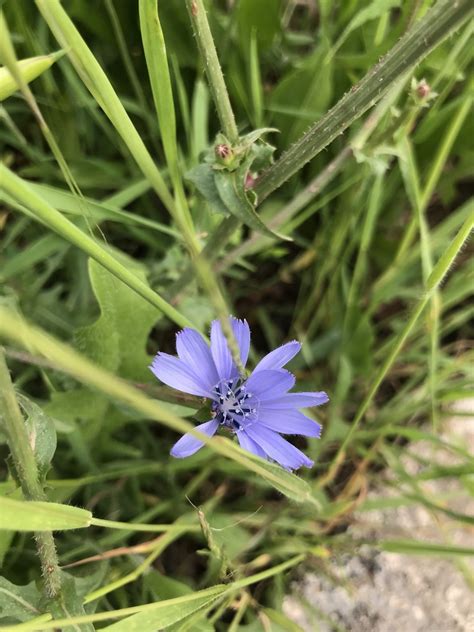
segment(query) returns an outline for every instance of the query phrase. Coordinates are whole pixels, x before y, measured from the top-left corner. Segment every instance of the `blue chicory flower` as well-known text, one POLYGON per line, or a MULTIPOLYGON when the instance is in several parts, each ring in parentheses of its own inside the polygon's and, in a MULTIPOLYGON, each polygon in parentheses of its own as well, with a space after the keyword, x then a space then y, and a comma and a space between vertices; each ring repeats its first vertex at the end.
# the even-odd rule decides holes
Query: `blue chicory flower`
MULTIPOLYGON (((258 364, 246 380, 241 377, 233 360, 219 321, 215 320, 211 324, 210 348, 197 331, 186 327, 176 335, 177 357, 160 352, 156 355, 150 368, 156 377, 169 386, 184 392, 210 399, 212 419, 195 427, 201 432, 212 437, 221 425, 235 433, 242 448, 256 455, 277 462, 286 469, 295 470, 302 466, 311 467, 315 463, 280 435, 302 435, 310 437, 320 437, 321 425, 301 413, 298 409, 325 404, 329 399, 325 392, 287 392, 295 385, 295 377, 283 368, 301 349, 300 342, 294 341, 285 344, 266 355, 258 364)), ((230 317, 230 321, 240 352, 242 364, 246 365, 250 344, 250 330, 247 322, 230 317)), ((171 455, 178 458, 189 457, 203 446, 203 442, 187 433, 171 448, 171 455)))

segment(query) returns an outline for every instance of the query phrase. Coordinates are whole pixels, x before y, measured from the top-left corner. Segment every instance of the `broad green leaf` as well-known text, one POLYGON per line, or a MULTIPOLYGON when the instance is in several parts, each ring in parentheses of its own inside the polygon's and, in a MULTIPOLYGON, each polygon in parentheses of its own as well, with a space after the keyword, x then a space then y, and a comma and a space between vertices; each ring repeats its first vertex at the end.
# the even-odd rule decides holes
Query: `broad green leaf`
POLYGON ((0 576, 0 622, 7 620, 11 623, 12 619, 15 623, 27 621, 37 616, 42 612, 40 604, 43 598, 34 581, 24 585, 16 585, 10 582, 5 578, 0 576))
MULTIPOLYGON (((64 51, 60 51, 47 55, 43 55, 25 59, 18 61, 18 68, 25 82, 29 83, 38 77, 51 67, 54 63, 64 55, 64 51)), ((7 68, 4 66, 0 68, 0 101, 4 100, 16 92, 19 88, 14 79, 7 68)))
POLYGON ((248 53, 252 29, 255 29, 258 35, 259 49, 265 50, 271 47, 272 43, 280 28, 280 13, 281 5, 280 0, 252 0, 239 0, 235 8, 240 40, 243 51, 248 53))
POLYGON ((29 501, 22 501, 0 496, 0 529, 29 532, 34 531, 49 531, 82 528, 90 526, 92 516, 91 512, 81 508, 56 503, 29 501))
POLYGON ((109 399, 99 392, 92 391, 86 388, 77 388, 63 392, 57 391, 52 393, 50 401, 45 406, 45 412, 56 419, 65 424, 69 424, 73 429, 78 428, 83 438, 88 442, 92 442, 93 438, 97 436, 102 429, 104 420, 109 418, 109 414, 112 409, 109 399))
POLYGON ((211 164, 206 163, 202 163, 189 170, 186 174, 186 179, 193 183, 194 185, 205 200, 213 212, 218 213, 229 214, 229 211, 220 196, 219 191, 216 185, 215 174, 216 173, 211 164))

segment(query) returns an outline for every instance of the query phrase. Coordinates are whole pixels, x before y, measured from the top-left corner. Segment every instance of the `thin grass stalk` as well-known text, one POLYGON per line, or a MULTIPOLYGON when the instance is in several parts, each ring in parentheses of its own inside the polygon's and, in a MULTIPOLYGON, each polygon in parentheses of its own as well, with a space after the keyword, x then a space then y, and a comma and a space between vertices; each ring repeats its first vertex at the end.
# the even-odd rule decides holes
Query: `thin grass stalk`
MULTIPOLYGON (((442 141, 440 142, 438 151, 431 166, 426 183, 420 195, 420 208, 425 211, 431 199, 433 193, 441 175, 453 145, 466 119, 472 105, 472 97, 462 101, 456 114, 453 118, 442 141)), ((416 233, 418 222, 418 218, 414 216, 408 226, 401 241, 393 262, 389 269, 377 279, 374 285, 374 289, 382 287, 391 279, 395 276, 408 254, 416 233)))
POLYGON ((191 322, 109 253, 104 246, 88 235, 84 233, 76 226, 50 205, 42 198, 35 194, 28 184, 16 175, 4 165, 0 165, 0 178, 5 191, 20 204, 19 208, 26 207, 35 219, 63 237, 94 259, 127 285, 178 325, 182 327, 194 327, 191 322))
POLYGON ((114 0, 105 0, 105 7, 109 15, 117 44, 127 75, 132 86, 144 117, 149 133, 152 138, 155 130, 148 115, 148 109, 147 102, 144 91, 142 87, 130 55, 122 27, 114 4, 114 0))
POLYGON ((35 620, 9 627, 11 632, 31 632, 57 629, 63 627, 108 620, 149 611, 159 610, 170 605, 177 605, 200 599, 205 596, 214 596, 219 597, 231 594, 246 587, 280 574, 297 565, 304 559, 304 555, 299 554, 282 563, 260 572, 238 580, 226 585, 218 585, 179 597, 147 604, 85 615, 74 616, 69 618, 52 620, 51 615, 43 615, 35 620))
MULTIPOLYGON (((423 280, 424 286, 433 268, 433 261, 428 223, 425 217, 425 210, 432 192, 428 190, 428 195, 422 196, 416 162, 412 146, 406 134, 399 142, 400 153, 399 162, 410 202, 414 208, 420 234, 420 242, 423 280)), ((429 359, 429 375, 431 410, 433 426, 436 428, 438 424, 437 415, 437 402, 436 373, 438 349, 439 320, 441 311, 441 296, 439 290, 435 290, 431 299, 431 308, 427 317, 427 322, 430 340, 429 359)))
POLYGON ((405 326, 397 337, 391 349, 376 376, 367 395, 359 407, 351 426, 334 459, 326 480, 333 480, 338 471, 340 466, 344 459, 346 451, 367 410, 371 404, 379 388, 388 372, 394 363, 420 316, 426 307, 434 293, 441 284, 470 235, 474 225, 474 217, 469 215, 457 234, 436 264, 426 284, 426 290, 424 295, 417 304, 405 326))
POLYGON ((53 154, 68 186, 72 192, 81 198, 82 194, 78 185, 50 128, 47 123, 31 90, 28 84, 23 77, 10 35, 7 24, 2 11, 0 11, 0 62, 4 64, 7 68, 19 87, 36 120, 41 131, 53 154))

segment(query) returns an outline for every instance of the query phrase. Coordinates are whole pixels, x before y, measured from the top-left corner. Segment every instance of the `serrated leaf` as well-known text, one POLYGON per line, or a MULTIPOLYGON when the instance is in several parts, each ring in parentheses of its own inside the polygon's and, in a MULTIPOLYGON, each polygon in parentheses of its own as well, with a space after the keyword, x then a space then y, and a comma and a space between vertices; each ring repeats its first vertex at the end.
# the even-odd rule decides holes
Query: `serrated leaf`
MULTIPOLYGON (((123 377, 139 381, 149 380, 148 366, 150 359, 145 350, 150 331, 159 317, 157 310, 128 287, 116 279, 111 273, 90 258, 89 263, 89 273, 92 287, 101 311, 99 318, 92 324, 77 331, 75 335, 77 345, 84 353, 98 364, 115 372, 123 377)), ((145 274, 142 266, 130 259, 126 258, 126 266, 134 268, 134 273, 145 282, 145 274)))
POLYGON ((81 508, 55 503, 17 500, 0 496, 0 530, 13 530, 23 532, 64 530, 89 527, 92 517, 91 512, 81 508))
POLYGON ((242 170, 231 173, 226 171, 215 171, 215 181, 217 189, 222 200, 230 213, 252 229, 269 237, 291 241, 291 239, 287 237, 274 232, 266 226, 257 213, 247 196, 243 188, 243 177, 242 170))

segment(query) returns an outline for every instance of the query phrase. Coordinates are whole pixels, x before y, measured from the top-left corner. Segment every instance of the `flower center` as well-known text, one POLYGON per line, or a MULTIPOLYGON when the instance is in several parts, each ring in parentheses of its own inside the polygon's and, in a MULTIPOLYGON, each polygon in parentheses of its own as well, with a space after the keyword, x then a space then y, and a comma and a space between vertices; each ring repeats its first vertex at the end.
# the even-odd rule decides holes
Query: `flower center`
POLYGON ((241 378, 234 378, 236 379, 223 380, 216 385, 213 389, 214 400, 211 407, 212 411, 220 423, 235 432, 243 425, 257 418, 257 404, 253 395, 247 389, 246 384, 242 382, 241 378))

